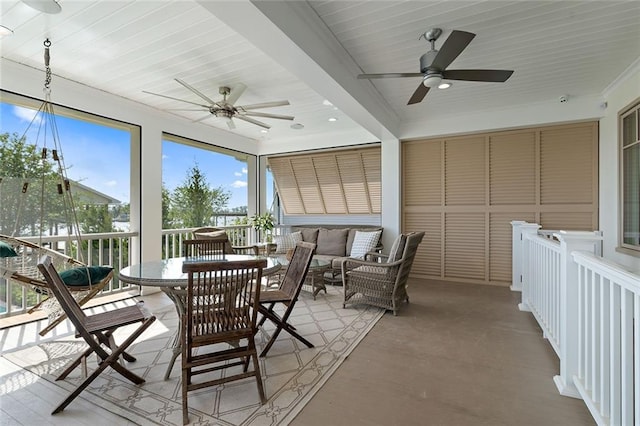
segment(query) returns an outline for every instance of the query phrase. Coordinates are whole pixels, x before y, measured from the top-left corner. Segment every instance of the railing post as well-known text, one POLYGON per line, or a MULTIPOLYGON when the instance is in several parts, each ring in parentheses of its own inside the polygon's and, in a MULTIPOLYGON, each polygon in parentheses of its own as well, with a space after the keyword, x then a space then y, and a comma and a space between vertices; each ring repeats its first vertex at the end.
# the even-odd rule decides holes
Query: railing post
POLYGON ((521 232, 521 226, 527 222, 516 220, 510 222, 512 226, 512 284, 509 288, 513 291, 522 291, 522 250, 523 248, 521 232))
POLYGON ((520 246, 520 259, 518 269, 518 276, 514 277, 514 280, 518 279, 520 283, 521 293, 521 302, 518 306, 521 311, 530 312, 531 308, 529 307, 530 283, 528 279, 529 264, 531 260, 528 250, 529 244, 527 240, 527 235, 535 235, 541 227, 539 224, 525 222, 515 226, 519 229, 520 239, 518 242, 520 246))
POLYGON ((577 231, 562 231, 553 234, 560 242, 560 332, 560 374, 554 377, 554 381, 561 395, 580 398, 572 378, 578 373, 579 353, 578 339, 579 327, 578 306, 579 302, 578 281, 578 267, 570 253, 576 251, 587 251, 594 254, 603 238, 599 231, 591 232, 577 231))

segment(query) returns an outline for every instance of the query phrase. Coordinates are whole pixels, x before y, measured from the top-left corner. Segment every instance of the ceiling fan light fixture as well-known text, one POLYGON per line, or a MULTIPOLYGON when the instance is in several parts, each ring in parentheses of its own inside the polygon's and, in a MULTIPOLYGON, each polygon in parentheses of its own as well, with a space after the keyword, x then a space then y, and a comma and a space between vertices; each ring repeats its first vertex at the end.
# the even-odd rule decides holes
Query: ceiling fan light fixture
POLYGON ((61 11, 61 7, 57 0, 22 0, 23 3, 34 9, 44 13, 51 14, 56 14, 61 11))
POLYGON ((452 84, 447 82, 443 82, 438 85, 438 89, 444 90, 449 88, 453 85, 452 84))
POLYGON ((437 87, 441 84, 442 80, 442 76, 439 74, 428 74, 424 77, 423 81, 423 85, 426 87, 430 88, 437 87))

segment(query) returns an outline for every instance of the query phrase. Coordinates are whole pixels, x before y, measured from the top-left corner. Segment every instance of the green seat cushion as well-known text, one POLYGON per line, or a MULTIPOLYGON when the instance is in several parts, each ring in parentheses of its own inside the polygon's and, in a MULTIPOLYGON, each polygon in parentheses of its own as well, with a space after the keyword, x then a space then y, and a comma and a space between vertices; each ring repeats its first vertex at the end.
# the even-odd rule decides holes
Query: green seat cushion
POLYGON ((90 266, 88 267, 81 267, 70 269, 63 271, 59 274, 64 283, 69 286, 87 286, 89 282, 89 278, 87 275, 88 273, 91 279, 91 284, 96 284, 103 280, 113 269, 112 267, 104 266, 90 266))
POLYGON ((0 241, 0 257, 14 257, 18 256, 18 255, 14 248, 9 244, 3 241, 0 241))

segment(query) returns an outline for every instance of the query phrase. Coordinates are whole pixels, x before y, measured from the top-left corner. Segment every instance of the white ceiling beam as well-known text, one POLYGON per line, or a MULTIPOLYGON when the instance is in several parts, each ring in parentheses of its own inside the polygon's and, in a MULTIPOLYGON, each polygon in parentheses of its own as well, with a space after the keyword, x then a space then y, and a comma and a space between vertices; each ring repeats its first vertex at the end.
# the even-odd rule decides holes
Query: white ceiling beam
POLYGON ((306 1, 246 1, 225 2, 198 0, 199 4, 257 47, 322 96, 377 138, 381 140, 398 137, 400 119, 369 81, 357 80, 356 76, 362 71, 313 10, 306 1))

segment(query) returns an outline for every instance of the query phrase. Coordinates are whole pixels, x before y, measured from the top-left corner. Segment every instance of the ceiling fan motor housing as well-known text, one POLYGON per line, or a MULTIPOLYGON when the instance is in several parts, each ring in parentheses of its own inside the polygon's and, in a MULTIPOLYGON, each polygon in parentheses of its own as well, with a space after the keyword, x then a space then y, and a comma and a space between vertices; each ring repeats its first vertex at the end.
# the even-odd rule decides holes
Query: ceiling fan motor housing
MULTIPOLYGON (((438 54, 438 50, 431 50, 423 54, 420 58, 420 72, 425 73, 427 73, 437 54, 438 54)), ((439 72, 441 70, 431 70, 433 71, 437 71, 439 72)))

